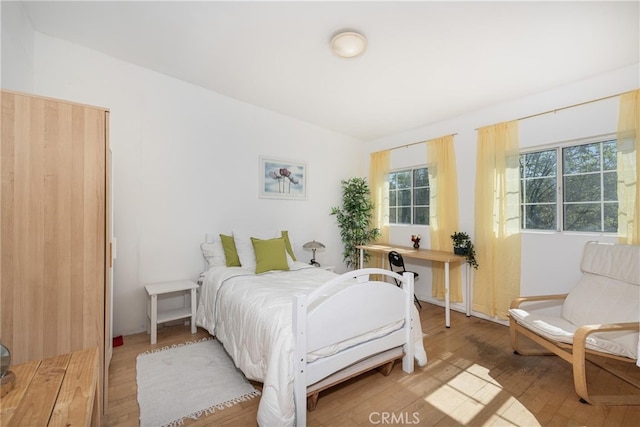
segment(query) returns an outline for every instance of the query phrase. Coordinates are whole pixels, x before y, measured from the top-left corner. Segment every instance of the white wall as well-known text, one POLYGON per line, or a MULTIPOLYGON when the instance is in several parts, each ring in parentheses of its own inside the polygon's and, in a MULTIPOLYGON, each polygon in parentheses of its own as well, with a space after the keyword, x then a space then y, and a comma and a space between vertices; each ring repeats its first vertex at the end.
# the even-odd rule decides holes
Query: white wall
POLYGON ((113 155, 114 234, 117 238, 117 257, 114 274, 114 335, 125 335, 142 331, 146 328, 146 298, 144 283, 197 277, 204 265, 198 246, 206 232, 226 232, 236 228, 287 228, 295 242, 297 255, 304 261, 312 257, 300 246, 313 238, 327 244, 327 250, 316 255, 322 265, 334 265, 343 272, 339 231, 330 212, 331 207, 340 204, 340 179, 363 175, 366 165, 361 161, 362 143, 356 139, 338 134, 253 106, 245 104, 195 86, 115 59, 91 50, 35 32, 33 93, 41 95, 110 108, 110 139, 113 155), (307 201, 258 199, 258 159, 260 155, 308 162, 307 201))
MULTIPOLYGON (((456 150, 459 193, 460 219, 460 229, 474 235, 474 198, 477 128, 575 104, 597 99, 640 87, 640 67, 636 64, 620 70, 500 105, 490 106, 482 110, 370 142, 367 157, 373 152, 431 139, 450 134, 457 134, 454 138, 456 150)), ((582 247, 588 240, 615 241, 615 237, 608 235, 581 233, 524 233, 522 239, 522 258, 521 295, 560 293, 569 291, 580 273, 578 268, 582 247)), ((616 132, 618 112, 618 97, 519 121, 521 148, 531 147, 616 132)), ((425 145, 418 145, 407 148, 403 147, 392 150, 392 169, 427 164, 425 145)), ((410 226, 393 226, 390 235, 391 243, 401 245, 410 245, 410 234, 420 233, 423 238, 420 246, 429 248, 428 227, 410 226)), ((431 273, 428 264, 415 263, 409 266, 421 274, 416 284, 416 293, 420 299, 443 305, 431 297, 431 273)), ((463 304, 453 304, 452 308, 463 311, 463 304)))
POLYGON ((35 33, 21 3, 1 1, 0 6, 1 24, 0 87, 23 92, 32 92, 33 88, 34 35, 35 33))

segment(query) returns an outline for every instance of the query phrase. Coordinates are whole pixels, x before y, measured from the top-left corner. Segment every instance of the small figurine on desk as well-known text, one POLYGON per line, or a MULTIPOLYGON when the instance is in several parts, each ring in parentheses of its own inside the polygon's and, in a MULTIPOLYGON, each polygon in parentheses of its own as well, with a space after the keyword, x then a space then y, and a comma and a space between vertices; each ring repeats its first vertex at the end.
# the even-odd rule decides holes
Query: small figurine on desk
POLYGON ((419 243, 421 239, 421 237, 418 233, 418 235, 413 235, 412 234, 411 239, 413 243, 413 247, 416 249, 419 249, 419 243))

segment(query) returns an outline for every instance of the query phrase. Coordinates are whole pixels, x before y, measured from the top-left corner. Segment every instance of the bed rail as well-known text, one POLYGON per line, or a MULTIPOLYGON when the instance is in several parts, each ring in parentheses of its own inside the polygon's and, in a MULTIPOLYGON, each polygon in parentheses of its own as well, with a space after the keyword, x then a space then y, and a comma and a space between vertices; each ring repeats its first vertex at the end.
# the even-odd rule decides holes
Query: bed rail
POLYGON ((296 426, 306 426, 307 388, 331 375, 349 367, 351 377, 355 376, 353 366, 362 366, 360 373, 372 368, 365 361, 390 349, 401 347, 403 355, 402 367, 404 372, 411 373, 414 367, 414 345, 411 331, 412 325, 414 285, 413 273, 406 273, 402 276, 388 270, 373 268, 366 268, 345 273, 331 280, 308 295, 298 294, 294 297, 293 323, 294 339, 294 398, 296 409, 296 426), (352 346, 332 355, 308 362, 307 355, 312 351, 339 343, 347 339, 373 331, 398 321, 403 325, 400 329, 352 346), (384 278, 394 278, 400 281, 402 287, 383 281, 371 279, 373 275, 384 278), (343 288, 332 294, 334 288, 343 288))

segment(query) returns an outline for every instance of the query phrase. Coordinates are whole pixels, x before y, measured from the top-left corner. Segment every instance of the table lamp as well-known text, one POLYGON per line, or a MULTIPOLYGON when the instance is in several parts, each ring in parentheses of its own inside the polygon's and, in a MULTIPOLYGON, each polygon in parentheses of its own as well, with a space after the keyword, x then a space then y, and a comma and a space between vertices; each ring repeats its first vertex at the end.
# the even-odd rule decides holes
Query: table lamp
POLYGON ((11 356, 8 348, 0 343, 0 397, 2 397, 8 393, 13 387, 15 382, 15 374, 11 371, 9 369, 11 361, 11 356))
POLYGON ((315 259, 316 250, 319 249, 325 248, 325 245, 321 243, 314 240, 309 242, 308 242, 303 245, 303 248, 308 250, 312 250, 312 259, 310 260, 310 264, 316 266, 316 267, 320 267, 320 265, 315 259))

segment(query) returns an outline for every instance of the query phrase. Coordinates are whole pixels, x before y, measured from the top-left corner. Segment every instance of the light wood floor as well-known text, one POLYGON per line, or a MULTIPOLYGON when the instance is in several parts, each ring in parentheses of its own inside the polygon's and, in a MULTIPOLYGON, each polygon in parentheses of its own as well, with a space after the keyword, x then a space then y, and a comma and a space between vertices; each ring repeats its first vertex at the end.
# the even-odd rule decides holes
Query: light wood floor
MULTIPOLYGON (((640 407, 598 407, 580 403, 573 389, 571 366, 560 358, 553 356, 520 356, 513 354, 509 341, 508 327, 452 311, 451 329, 444 328, 444 308, 424 303, 421 318, 429 364, 424 368, 419 368, 411 375, 404 374, 398 362, 387 378, 375 370, 321 393, 317 409, 308 414, 308 426, 368 426, 372 425, 469 426, 637 426, 640 419, 640 407), (387 424, 381 422, 386 415, 387 424)), ((207 332, 201 329, 193 336, 185 326, 170 326, 158 331, 158 344, 151 347, 147 333, 124 337, 124 345, 114 349, 109 378, 109 406, 106 417, 108 426, 138 426, 139 414, 136 393, 136 355, 147 350, 185 342, 208 336, 207 332)), ((187 420, 184 425, 203 426, 256 426, 256 415, 259 397, 195 421, 187 420)), ((632 390, 638 391, 591 364, 587 374, 592 391, 611 394, 632 390)), ((627 373, 640 377, 640 368, 628 363, 627 373)))

